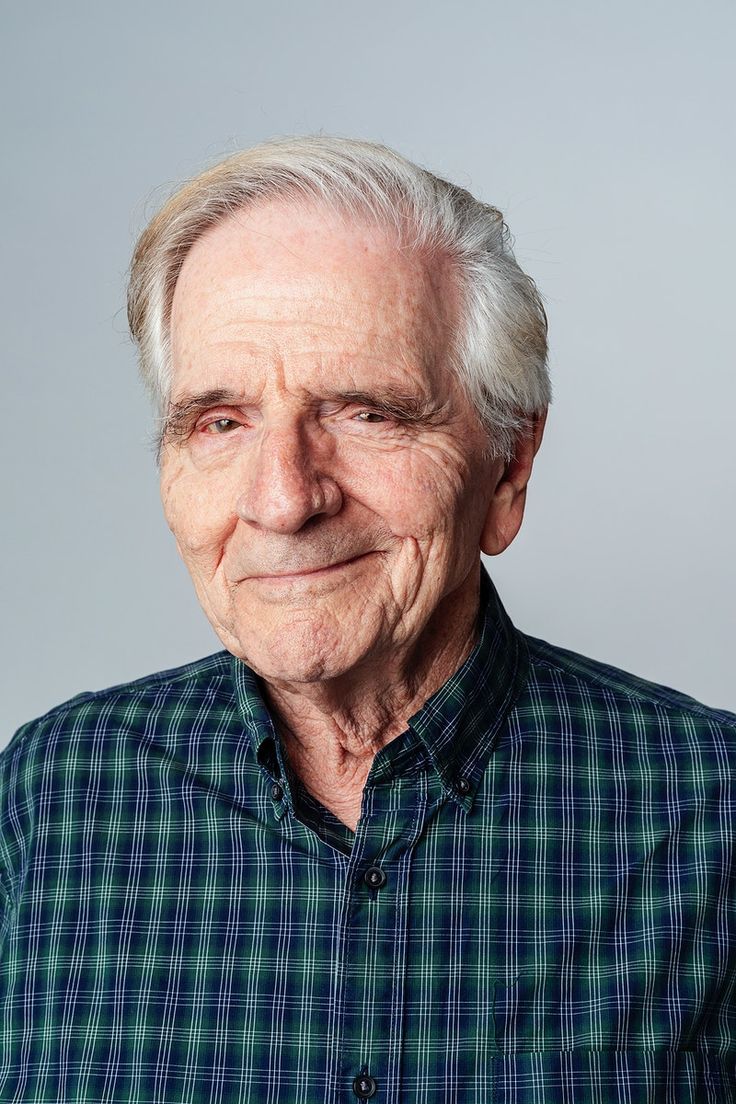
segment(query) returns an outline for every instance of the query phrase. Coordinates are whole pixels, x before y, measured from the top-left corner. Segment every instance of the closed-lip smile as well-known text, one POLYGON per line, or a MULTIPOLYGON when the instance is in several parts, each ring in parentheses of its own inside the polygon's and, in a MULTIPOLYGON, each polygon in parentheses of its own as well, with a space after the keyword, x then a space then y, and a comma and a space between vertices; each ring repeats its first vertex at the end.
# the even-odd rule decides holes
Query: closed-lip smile
POLYGON ((250 579, 255 581, 276 582, 286 582, 299 580, 312 575, 323 574, 348 566, 371 553, 362 553, 350 558, 321 566, 305 568, 297 571, 283 572, 278 572, 270 574, 251 575, 250 579))

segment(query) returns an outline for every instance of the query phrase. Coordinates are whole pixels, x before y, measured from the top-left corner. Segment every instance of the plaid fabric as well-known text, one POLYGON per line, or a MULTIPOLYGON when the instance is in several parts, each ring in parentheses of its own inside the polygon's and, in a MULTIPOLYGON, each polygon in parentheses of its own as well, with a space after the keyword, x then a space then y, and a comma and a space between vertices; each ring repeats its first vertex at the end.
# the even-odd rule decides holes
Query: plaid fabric
POLYGON ((104 692, 80 696, 20 730, 0 756, 0 1101, 7 1102, 346 1104, 362 1095, 393 1104, 559 1104, 736 1101, 736 895, 733 877, 735 717, 516 632, 484 574, 479 644, 466 663, 374 760, 355 837, 290 780, 255 675, 227 653, 104 692))

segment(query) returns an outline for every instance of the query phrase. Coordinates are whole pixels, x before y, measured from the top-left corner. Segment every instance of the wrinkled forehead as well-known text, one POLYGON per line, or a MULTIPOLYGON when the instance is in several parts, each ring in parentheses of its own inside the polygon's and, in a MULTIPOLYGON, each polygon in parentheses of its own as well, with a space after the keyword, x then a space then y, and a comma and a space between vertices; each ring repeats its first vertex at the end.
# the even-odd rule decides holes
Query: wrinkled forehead
POLYGON ((313 345, 317 349, 333 345, 347 355, 361 351, 383 358, 405 359, 445 373, 448 348, 455 328, 456 302, 455 286, 449 262, 402 246, 395 232, 339 213, 277 200, 235 213, 208 230, 191 248, 182 266, 174 292, 171 319, 172 361, 175 388, 183 368, 211 348, 253 341, 313 345))

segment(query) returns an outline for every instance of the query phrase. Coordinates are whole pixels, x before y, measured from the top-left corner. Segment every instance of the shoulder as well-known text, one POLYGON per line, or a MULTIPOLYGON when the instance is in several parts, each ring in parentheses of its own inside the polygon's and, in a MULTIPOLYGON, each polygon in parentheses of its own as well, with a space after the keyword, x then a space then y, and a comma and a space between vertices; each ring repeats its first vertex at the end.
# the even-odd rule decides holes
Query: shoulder
POLYGON ((0 753, 0 787, 10 771, 16 773, 21 764, 93 734, 99 736, 112 732, 133 732, 143 729, 153 732, 160 723, 196 710, 199 705, 222 696, 230 697, 231 654, 222 651, 194 662, 100 690, 81 693, 22 726, 0 753))
POLYGON ((231 654, 222 651, 201 660, 98 691, 80 694, 21 727, 0 754, 0 893, 13 901, 19 879, 28 866, 36 838, 52 832, 71 839, 86 822, 92 803, 132 802, 131 807, 156 784, 156 763, 164 773, 187 760, 201 737, 207 745, 212 732, 220 730, 235 713, 231 654))
POLYGON ((733 751, 736 741, 736 715, 728 711, 710 707, 679 691, 644 679, 621 669, 532 637, 523 636, 529 656, 529 676, 527 695, 537 700, 540 715, 565 717, 591 730, 616 730, 626 737, 656 738, 658 734, 676 742, 696 738, 701 744, 709 738, 725 749, 729 744, 733 751))

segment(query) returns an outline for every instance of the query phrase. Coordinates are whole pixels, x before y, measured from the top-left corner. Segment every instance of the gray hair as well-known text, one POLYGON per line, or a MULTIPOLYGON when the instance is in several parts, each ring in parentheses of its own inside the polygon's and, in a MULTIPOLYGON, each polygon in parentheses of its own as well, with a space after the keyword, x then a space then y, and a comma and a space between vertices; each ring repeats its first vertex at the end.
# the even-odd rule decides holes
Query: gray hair
POLYGON ((537 288, 515 261, 507 227, 499 210, 475 199, 469 192, 421 168, 385 146, 359 140, 320 136, 277 139, 233 155, 192 179, 170 198, 141 234, 132 259, 128 295, 128 316, 131 333, 138 346, 141 374, 162 414, 169 401, 171 378, 170 321, 175 284, 188 251, 209 228, 250 205, 274 199, 315 202, 337 213, 373 222, 396 233, 402 246, 449 259, 455 273, 460 299, 460 317, 450 352, 451 364, 490 435, 490 453, 510 460, 518 437, 551 400, 547 363, 547 320, 537 288))

